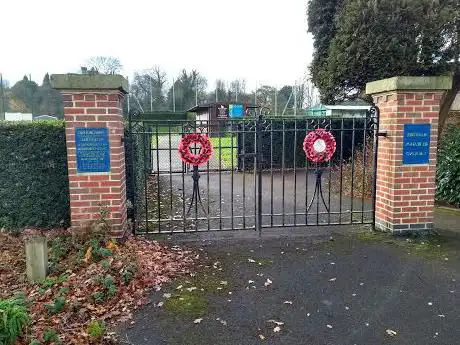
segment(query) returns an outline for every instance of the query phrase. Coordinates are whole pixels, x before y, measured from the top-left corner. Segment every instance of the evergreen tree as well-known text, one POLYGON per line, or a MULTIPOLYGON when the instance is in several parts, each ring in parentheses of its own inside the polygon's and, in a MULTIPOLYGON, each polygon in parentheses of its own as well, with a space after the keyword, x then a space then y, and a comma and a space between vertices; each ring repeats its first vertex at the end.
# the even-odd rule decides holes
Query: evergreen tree
POLYGON ((37 103, 36 105, 35 95, 39 86, 33 81, 30 81, 28 77, 24 76, 22 80, 16 83, 11 89, 11 96, 13 104, 19 103, 21 104, 25 104, 26 108, 24 109, 11 109, 14 111, 26 111, 31 113, 35 113, 37 109, 37 103))
POLYGON ((340 10, 343 4, 344 0, 310 0, 308 5, 307 16, 308 30, 313 36, 314 40, 313 44, 314 46, 313 59, 310 68, 312 79, 318 88, 323 89, 327 88, 327 79, 324 73, 329 52, 329 48, 332 40, 334 39, 336 31, 336 15, 340 10))
POLYGON ((59 91, 52 88, 50 81, 49 75, 50 74, 46 73, 43 80, 42 84, 37 90, 35 97, 35 104, 37 104, 37 110, 34 115, 52 115, 62 119, 63 115, 63 104, 62 97, 59 91))
MULTIPOLYGON (((453 18, 458 17, 457 0, 345 0, 343 4, 335 3, 336 9, 333 20, 330 14, 335 12, 330 9, 325 12, 327 17, 311 22, 317 26, 311 28, 315 41, 315 55, 324 59, 322 64, 312 63, 312 79, 321 92, 322 102, 333 102, 361 95, 367 82, 397 75, 436 75, 452 70, 452 61, 455 55, 454 48, 458 38, 454 38, 455 27, 453 18), (317 24, 326 21, 335 23, 326 38, 322 36, 328 31, 322 26, 317 24)), ((318 1, 311 1, 309 8, 309 18, 321 14, 316 9, 318 1)), ((332 6, 334 1, 330 0, 325 2, 332 6)))

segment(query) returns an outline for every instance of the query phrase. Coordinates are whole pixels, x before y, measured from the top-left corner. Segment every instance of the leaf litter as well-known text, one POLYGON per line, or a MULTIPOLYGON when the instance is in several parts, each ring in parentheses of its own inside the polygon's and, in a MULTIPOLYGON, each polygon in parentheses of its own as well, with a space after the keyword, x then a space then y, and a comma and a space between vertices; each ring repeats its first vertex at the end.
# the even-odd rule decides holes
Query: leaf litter
MULTIPOLYGON (((53 328, 62 344, 88 344, 90 341, 87 328, 92 319, 103 322, 109 327, 117 323, 132 320, 134 312, 142 306, 149 303, 148 292, 153 290, 160 291, 162 285, 175 278, 189 273, 196 263, 196 253, 177 247, 169 247, 154 241, 150 241, 137 237, 129 237, 122 243, 117 243, 112 240, 86 240, 78 244, 72 232, 62 229, 44 231, 36 230, 25 231, 22 235, 4 233, 0 233, 0 240, 2 247, 0 258, 0 298, 8 298, 19 293, 24 295, 29 305, 29 313, 31 320, 23 344, 29 344, 30 339, 42 339, 45 332, 53 328), (29 236, 46 235, 49 245, 49 255, 52 272, 42 284, 29 284, 25 276, 25 265, 24 242, 29 236), (53 259, 57 252, 61 255, 58 259, 53 259), (59 298, 61 306, 57 305, 59 298)), ((107 332, 103 344, 111 344, 113 340, 107 339, 107 332)), ((160 308, 164 302, 160 302, 155 305, 160 308)), ((165 298, 171 294, 165 293, 165 298)))

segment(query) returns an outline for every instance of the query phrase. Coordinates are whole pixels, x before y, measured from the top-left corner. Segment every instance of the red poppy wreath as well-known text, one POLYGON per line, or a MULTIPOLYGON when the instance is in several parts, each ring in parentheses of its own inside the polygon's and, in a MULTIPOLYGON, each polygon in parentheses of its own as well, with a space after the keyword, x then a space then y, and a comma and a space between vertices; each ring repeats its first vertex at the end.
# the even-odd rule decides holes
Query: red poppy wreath
POLYGON ((191 134, 187 134, 182 137, 179 145, 178 150, 181 159, 184 163, 196 166, 200 166, 207 163, 211 157, 213 153, 213 148, 211 143, 207 135, 192 133, 191 134), (200 146, 200 150, 198 154, 195 154, 191 152, 192 145, 197 144, 200 146))
POLYGON ((329 132, 323 129, 317 129, 314 131, 312 131, 307 134, 304 141, 303 148, 307 158, 313 162, 318 163, 324 162, 330 160, 334 154, 336 150, 336 141, 333 135, 329 132))

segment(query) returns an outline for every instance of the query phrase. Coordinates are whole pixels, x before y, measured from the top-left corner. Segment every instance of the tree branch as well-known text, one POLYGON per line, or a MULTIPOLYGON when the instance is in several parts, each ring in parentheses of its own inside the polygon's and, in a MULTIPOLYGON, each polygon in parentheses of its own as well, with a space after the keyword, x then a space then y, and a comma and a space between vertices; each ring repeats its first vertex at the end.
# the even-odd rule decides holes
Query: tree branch
POLYGON ((446 92, 442 100, 440 110, 438 130, 438 135, 441 134, 453 103, 457 95, 460 91, 460 73, 458 72, 453 75, 453 84, 452 89, 446 92))

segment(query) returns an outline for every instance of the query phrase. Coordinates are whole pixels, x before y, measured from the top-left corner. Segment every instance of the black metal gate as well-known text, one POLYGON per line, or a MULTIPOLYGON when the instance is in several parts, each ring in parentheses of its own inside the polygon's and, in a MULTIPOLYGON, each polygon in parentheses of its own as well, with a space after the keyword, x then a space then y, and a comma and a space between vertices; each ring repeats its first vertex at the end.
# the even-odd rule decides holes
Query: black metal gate
POLYGON ((378 137, 378 108, 372 107, 363 115, 350 114, 337 117, 270 117, 261 110, 244 118, 213 120, 213 124, 199 120, 146 120, 140 113, 129 115, 126 137, 127 169, 127 184, 129 215, 133 222, 136 234, 237 230, 255 230, 260 231, 264 228, 357 224, 373 224, 375 215, 375 184, 378 137), (185 133, 208 133, 214 148, 214 154, 206 165, 198 168, 186 165, 181 161, 177 151, 181 138, 185 133), (312 163, 307 160, 303 151, 303 143, 306 133, 321 127, 332 133, 336 139, 337 149, 332 159, 326 163, 312 163))

